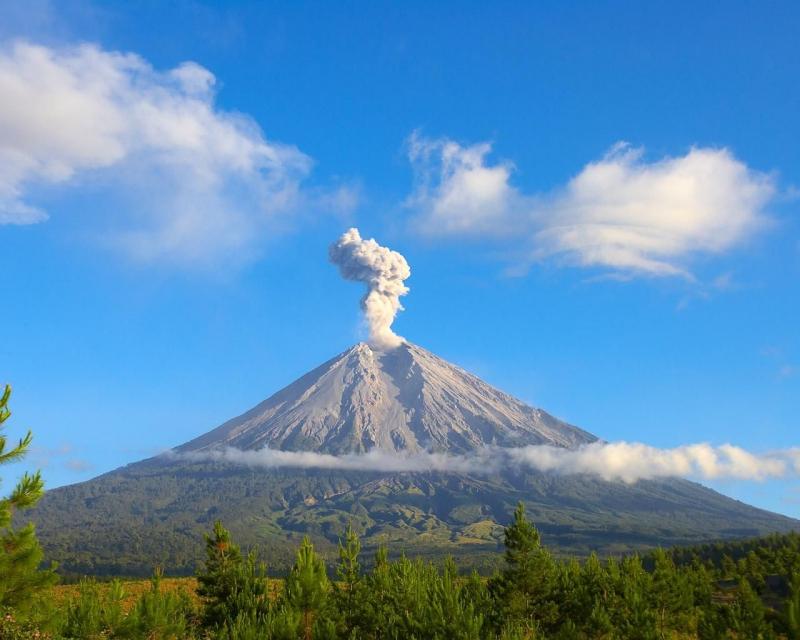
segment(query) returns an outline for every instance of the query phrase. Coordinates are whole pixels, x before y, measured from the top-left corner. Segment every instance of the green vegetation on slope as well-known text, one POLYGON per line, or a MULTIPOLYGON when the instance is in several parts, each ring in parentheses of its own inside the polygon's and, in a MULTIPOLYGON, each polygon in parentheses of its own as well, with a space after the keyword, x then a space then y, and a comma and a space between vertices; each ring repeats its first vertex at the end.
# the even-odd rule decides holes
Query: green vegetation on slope
POLYGON ((255 553, 244 554, 219 522, 205 538, 204 562, 196 581, 186 579, 184 587, 166 583, 157 571, 149 586, 131 600, 119 580, 103 585, 84 580, 54 607, 41 607, 27 614, 11 609, 0 622, 0 639, 47 638, 123 638, 219 640, 291 639, 364 640, 393 639, 480 640, 585 639, 652 640, 669 639, 734 640, 800 639, 800 535, 794 534, 702 547, 655 551, 644 557, 636 555, 602 561, 594 554, 583 561, 555 559, 541 543, 540 535, 520 503, 503 535, 505 552, 498 560, 498 571, 487 580, 474 573, 461 575, 452 560, 436 563, 404 557, 390 561, 387 547, 378 548, 367 571, 359 537, 349 528, 338 548, 338 561, 331 576, 308 538, 302 541, 292 566, 281 580, 270 579, 255 553))
POLYGON ((681 480, 643 481, 633 484, 606 482, 590 476, 554 476, 508 472, 492 476, 428 473, 339 472, 314 469, 268 469, 195 462, 167 457, 134 464, 87 482, 50 491, 32 514, 47 557, 58 561, 62 575, 146 576, 156 564, 182 575, 191 575, 204 559, 196 541, 220 518, 244 546, 261 548, 272 573, 288 569, 293 563, 294 549, 306 535, 328 562, 336 556, 338 538, 351 522, 370 557, 381 544, 388 544, 392 554, 406 553, 435 560, 451 554, 460 567, 477 568, 483 575, 493 572, 502 543, 503 526, 509 522, 517 502, 522 501, 541 532, 544 543, 558 555, 618 555, 663 546, 694 544, 710 540, 751 537, 798 528, 799 522, 744 505, 694 483, 681 480))
MULTIPOLYGON (((37 503, 43 494, 43 483, 40 473, 31 474, 25 473, 7 498, 0 498, 0 582, 0 610, 4 607, 26 608, 30 606, 32 595, 46 585, 53 583, 56 577, 52 570, 38 570, 44 556, 32 524, 16 528, 12 524, 14 513, 28 509, 37 503)), ((0 397, 0 465, 16 461, 24 457, 33 438, 30 431, 14 446, 7 448, 8 438, 2 431, 3 424, 11 415, 8 405, 12 387, 6 385, 0 397)))

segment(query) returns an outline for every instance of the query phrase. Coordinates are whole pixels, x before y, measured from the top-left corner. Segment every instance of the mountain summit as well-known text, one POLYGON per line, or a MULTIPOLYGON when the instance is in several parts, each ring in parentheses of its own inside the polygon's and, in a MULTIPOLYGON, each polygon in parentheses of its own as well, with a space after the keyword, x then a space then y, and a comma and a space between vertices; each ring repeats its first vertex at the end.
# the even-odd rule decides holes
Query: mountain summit
POLYGON ((385 352, 360 343, 318 367, 244 414, 229 421, 210 432, 176 449, 180 453, 230 447, 242 450, 267 448, 296 451, 311 451, 334 454, 366 452, 375 449, 409 452, 428 451, 464 453, 489 445, 508 447, 538 444, 572 447, 595 441, 596 437, 520 401, 428 351, 408 342, 385 352))

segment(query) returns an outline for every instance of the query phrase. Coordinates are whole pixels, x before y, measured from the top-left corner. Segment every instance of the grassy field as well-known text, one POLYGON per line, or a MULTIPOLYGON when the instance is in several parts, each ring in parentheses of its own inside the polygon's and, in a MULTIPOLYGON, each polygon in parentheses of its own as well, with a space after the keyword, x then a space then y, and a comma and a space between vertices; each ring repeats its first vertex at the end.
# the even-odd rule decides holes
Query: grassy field
MULTIPOLYGON (((120 580, 124 594, 122 605, 124 611, 128 612, 140 596, 151 588, 151 581, 148 579, 120 580)), ((180 578, 161 578, 161 591, 185 591, 198 605, 201 601, 197 593, 198 581, 193 577, 182 577, 180 578)), ((73 584, 61 584, 52 586, 49 601, 60 609, 68 605, 70 601, 78 597, 80 585, 74 582, 73 584)), ((282 585, 282 580, 270 579, 271 597, 276 597, 282 585)), ((110 587, 111 582, 97 582, 101 595, 105 595, 110 587)))
MULTIPOLYGON (((151 581, 146 579, 128 580, 121 581, 124 594, 122 605, 125 612, 130 609, 142 593, 148 591, 151 587, 151 581)), ((197 581, 193 576, 185 578, 163 578, 161 582, 161 589, 165 591, 183 590, 199 603, 199 598, 196 593, 197 581)), ((79 590, 79 584, 65 584, 52 586, 51 602, 60 609, 78 596, 79 590)), ((98 583, 101 594, 105 595, 110 586, 109 582, 98 583)))

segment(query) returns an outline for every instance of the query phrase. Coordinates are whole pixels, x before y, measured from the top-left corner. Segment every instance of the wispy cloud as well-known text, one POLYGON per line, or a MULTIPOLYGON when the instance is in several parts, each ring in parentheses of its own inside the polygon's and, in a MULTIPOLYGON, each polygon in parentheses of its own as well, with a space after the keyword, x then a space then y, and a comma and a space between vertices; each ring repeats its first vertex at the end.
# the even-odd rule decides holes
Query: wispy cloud
POLYGON ((599 160, 588 164, 562 187, 546 193, 525 194, 511 183, 514 167, 507 161, 490 162, 488 142, 465 147, 449 139, 427 139, 415 132, 408 141, 409 159, 414 170, 415 184, 407 203, 415 212, 414 227, 428 236, 478 235, 502 238, 523 256, 522 265, 549 259, 576 266, 605 268, 625 275, 676 276, 691 278, 690 262, 695 255, 723 253, 747 241, 767 223, 764 208, 777 192, 772 177, 749 168, 725 148, 692 148, 683 156, 646 161, 644 151, 620 142, 599 160))
POLYGON ((243 114, 222 110, 215 104, 215 75, 191 61, 166 71, 158 71, 138 55, 105 50, 90 44, 57 49, 19 41, 0 49, 0 224, 33 224, 45 220, 49 214, 34 203, 37 186, 45 184, 74 184, 83 178, 111 189, 125 202, 124 216, 104 221, 111 230, 107 242, 141 261, 159 260, 182 264, 212 264, 220 259, 245 256, 254 251, 281 220, 318 200, 322 206, 352 206, 353 193, 347 189, 326 193, 305 191, 301 183, 309 176, 313 161, 296 147, 267 140, 256 122, 243 114))
POLYGON ((47 447, 35 445, 30 448, 27 455, 20 464, 23 466, 31 464, 39 468, 52 468, 56 467, 65 469, 76 473, 80 473, 91 470, 95 467, 91 463, 75 455, 73 446, 67 443, 63 443, 54 447, 47 447))
POLYGON ((211 460, 252 466, 277 468, 284 467, 315 468, 360 471, 412 472, 417 471, 441 471, 470 473, 482 468, 486 470, 486 464, 495 464, 489 450, 477 453, 473 456, 466 456, 424 452, 412 454, 402 454, 374 449, 368 453, 336 455, 304 451, 297 452, 270 449, 250 450, 240 450, 232 448, 224 448, 179 454, 171 452, 166 455, 193 460, 211 460))
POLYGON ((796 366, 789 364, 783 364, 778 371, 778 377, 782 379, 790 378, 796 374, 798 370, 796 366))
POLYGON ((772 363, 776 371, 776 377, 780 380, 784 380, 795 376, 798 372, 798 367, 790 361, 786 352, 781 348, 774 346, 768 346, 760 349, 760 355, 772 363))
POLYGON ((411 472, 434 471, 479 474, 493 473, 506 468, 530 469, 559 475, 588 474, 607 480, 616 480, 631 483, 644 479, 679 477, 710 480, 733 479, 761 481, 771 478, 800 476, 800 447, 761 454, 753 453, 729 444, 718 446, 703 443, 663 449, 639 443, 618 442, 612 443, 597 442, 573 449, 542 445, 513 448, 486 448, 469 455, 454 455, 425 452, 405 454, 375 450, 362 454, 333 455, 311 452, 299 452, 268 449, 242 451, 237 449, 227 448, 179 454, 173 452, 168 455, 196 461, 208 460, 268 468, 291 467, 362 471, 411 472))

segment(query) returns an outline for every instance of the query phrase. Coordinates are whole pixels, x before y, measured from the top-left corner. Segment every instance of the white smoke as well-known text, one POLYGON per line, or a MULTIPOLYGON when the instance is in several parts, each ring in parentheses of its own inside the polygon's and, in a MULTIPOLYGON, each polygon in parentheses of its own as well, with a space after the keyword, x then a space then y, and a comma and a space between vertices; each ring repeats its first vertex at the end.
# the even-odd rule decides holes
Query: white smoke
POLYGON ((392 451, 373 450, 363 454, 334 455, 312 452, 299 452, 268 449, 242 451, 232 448, 174 454, 190 460, 208 460, 270 468, 285 467, 330 469, 358 471, 409 472, 433 471, 476 474, 491 474, 503 469, 533 470, 560 475, 583 474, 597 476, 604 480, 634 483, 640 480, 675 477, 703 480, 744 480, 763 481, 769 478, 800 477, 800 448, 791 448, 765 453, 753 453, 729 444, 714 446, 704 443, 661 449, 638 443, 619 442, 613 443, 595 442, 573 450, 549 445, 537 445, 515 448, 486 447, 466 456, 427 452, 405 454, 392 451))
POLYGON ((400 345, 404 340, 390 329, 398 311, 403 309, 399 297, 409 292, 404 282, 411 274, 410 267, 402 255, 378 244, 374 239, 363 240, 357 228, 350 228, 329 249, 330 260, 339 267, 341 275, 346 279, 366 283, 367 292, 360 302, 369 328, 369 339, 370 345, 380 349, 391 349, 400 345))

